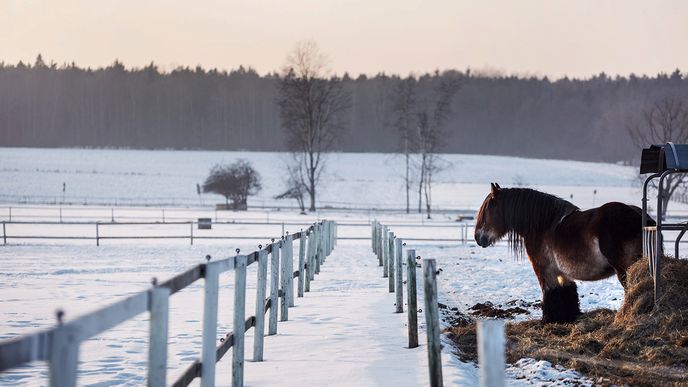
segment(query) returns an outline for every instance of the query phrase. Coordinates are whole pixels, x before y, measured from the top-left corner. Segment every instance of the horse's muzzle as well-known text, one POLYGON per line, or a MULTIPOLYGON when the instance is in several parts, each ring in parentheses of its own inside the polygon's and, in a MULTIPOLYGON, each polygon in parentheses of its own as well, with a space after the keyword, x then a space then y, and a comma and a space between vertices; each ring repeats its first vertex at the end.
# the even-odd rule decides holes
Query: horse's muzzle
POLYGON ((489 238, 486 234, 481 232, 476 232, 478 233, 475 233, 474 237, 478 245, 484 248, 488 247, 491 243, 489 238))

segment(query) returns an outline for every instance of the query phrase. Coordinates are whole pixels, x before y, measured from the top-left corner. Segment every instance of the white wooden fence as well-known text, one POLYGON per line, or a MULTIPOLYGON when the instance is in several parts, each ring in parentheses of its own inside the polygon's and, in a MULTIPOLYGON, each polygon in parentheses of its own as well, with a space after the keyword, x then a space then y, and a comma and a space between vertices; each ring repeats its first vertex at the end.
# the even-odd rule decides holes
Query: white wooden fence
MULTIPOLYGON (((407 266, 406 286, 407 290, 408 340, 409 349, 418 347, 418 313, 423 311, 417 307, 417 292, 416 269, 419 265, 415 262, 420 259, 414 249, 407 249, 405 263, 402 259, 404 242, 390 231, 389 227, 374 220, 371 229, 372 250, 377 256, 379 266, 383 268, 383 278, 389 278, 389 292, 395 292, 397 313, 403 313, 403 275, 402 264, 407 266)), ((434 387, 443 385, 441 354, 442 347, 438 301, 438 294, 436 278, 439 273, 435 259, 423 259, 422 263, 428 361, 430 385, 434 387)), ((480 386, 500 387, 505 385, 505 352, 504 323, 500 320, 482 320, 478 322, 477 330, 480 376, 480 386)))
POLYGON ((0 372, 37 360, 49 362, 49 385, 53 387, 76 386, 79 347, 82 342, 146 311, 150 312, 150 325, 147 384, 151 386, 167 386, 168 298, 201 278, 205 279, 201 358, 190 365, 172 386, 188 386, 195 378, 200 377, 202 386, 215 386, 215 364, 232 348, 232 386, 243 386, 244 335, 251 327, 255 328, 253 347, 254 361, 263 361, 265 314, 269 311, 268 335, 277 334, 277 307, 279 302, 281 312, 280 321, 288 320, 288 308, 294 305, 293 278, 299 277, 297 297, 302 297, 314 275, 314 266, 320 267, 336 245, 337 225, 332 221, 322 221, 311 226, 308 230, 289 235, 255 252, 200 264, 160 284, 154 282, 152 288, 65 323, 58 313, 58 325, 53 328, 0 343, 0 372), (216 347, 217 329, 219 274, 234 269, 234 329, 216 347), (255 314, 247 318, 245 314, 247 266, 258 263, 255 314), (293 242, 299 238, 299 270, 293 272, 293 242), (271 263, 269 297, 266 298, 268 255, 271 263))

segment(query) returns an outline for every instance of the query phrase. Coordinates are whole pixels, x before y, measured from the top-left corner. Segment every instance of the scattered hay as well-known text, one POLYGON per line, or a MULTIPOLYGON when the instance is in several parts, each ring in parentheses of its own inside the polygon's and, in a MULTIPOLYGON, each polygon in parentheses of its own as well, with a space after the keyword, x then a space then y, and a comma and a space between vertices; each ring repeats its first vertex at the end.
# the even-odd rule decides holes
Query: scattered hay
MULTIPOLYGON (((595 310, 582 315, 573 323, 544 325, 539 321, 529 321, 507 324, 507 360, 512 363, 523 357, 542 359, 576 369, 592 377, 602 378, 603 384, 626 383, 633 385, 688 384, 688 260, 665 258, 662 263, 662 294, 658 308, 654 310, 653 281, 649 274, 646 260, 640 260, 629 269, 627 287, 624 303, 618 312, 604 309, 595 310)), ((462 359, 475 361, 477 356, 475 324, 449 328, 449 334, 458 347, 458 354, 462 359)))

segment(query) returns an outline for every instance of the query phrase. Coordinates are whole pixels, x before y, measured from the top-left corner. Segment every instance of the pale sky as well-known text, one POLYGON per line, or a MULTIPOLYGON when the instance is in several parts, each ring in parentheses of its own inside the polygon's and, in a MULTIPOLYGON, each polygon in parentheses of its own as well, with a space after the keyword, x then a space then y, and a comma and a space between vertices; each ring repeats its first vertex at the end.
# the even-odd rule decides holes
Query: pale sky
POLYGON ((117 58, 127 66, 142 66, 154 60, 164 71, 180 65, 224 69, 251 66, 263 74, 280 68, 296 41, 315 40, 330 59, 330 65, 336 73, 373 74, 381 71, 403 75, 445 69, 492 69, 508 74, 588 77, 603 71, 609 74, 653 74, 679 69, 688 73, 688 1, 674 0, 646 1, 626 0, 503 0, 497 1, 435 0, 272 0, 245 1, 119 0, 0 0, 0 61, 15 63, 20 60, 33 62, 38 53, 59 64, 74 61, 80 66, 105 67, 117 58))

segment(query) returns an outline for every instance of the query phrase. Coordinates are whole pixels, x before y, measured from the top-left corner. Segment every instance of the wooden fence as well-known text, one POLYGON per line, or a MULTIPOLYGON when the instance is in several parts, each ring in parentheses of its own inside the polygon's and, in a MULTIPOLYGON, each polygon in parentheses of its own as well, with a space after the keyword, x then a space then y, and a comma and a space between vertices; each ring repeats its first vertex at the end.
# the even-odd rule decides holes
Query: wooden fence
MULTIPOLYGON (((374 220, 371 229, 372 250, 378 258, 378 264, 382 269, 384 278, 389 278, 389 292, 394 292, 396 299, 396 313, 403 313, 403 273, 402 266, 406 265, 407 312, 408 324, 408 348, 418 347, 418 313, 424 311, 417 306, 417 291, 416 268, 421 267, 423 271, 423 288, 426 328, 428 362, 430 385, 434 387, 443 385, 441 354, 442 349, 437 284, 436 279, 440 272, 435 259, 422 259, 421 266, 417 263, 421 258, 414 249, 407 249, 405 263, 402 257, 405 244, 385 225, 374 220)), ((505 385, 505 356, 504 323, 500 320, 482 320, 477 323, 480 378, 481 386, 501 387, 505 385)))
POLYGON ((215 365, 231 348, 233 352, 232 363, 232 386, 243 386, 244 335, 250 328, 254 328, 253 361, 263 361, 265 314, 269 312, 268 335, 277 334, 278 308, 280 321, 287 321, 289 308, 294 305, 293 279, 298 277, 298 297, 302 297, 327 257, 335 247, 337 238, 337 224, 332 221, 323 221, 312 225, 306 230, 285 237, 247 255, 239 255, 198 265, 162 283, 154 280, 153 287, 108 306, 70 321, 63 323, 59 313, 56 327, 0 343, 0 372, 37 360, 49 362, 49 386, 76 386, 79 346, 83 341, 114 327, 146 311, 150 312, 150 325, 147 382, 149 386, 165 386, 167 382, 167 357, 169 297, 204 277, 204 302, 201 358, 190 365, 172 386, 188 386, 195 378, 200 377, 202 386, 215 386, 215 365), (234 317, 233 329, 217 346, 217 329, 219 274, 234 269, 234 317), (247 318, 245 314, 247 266, 258 263, 255 314, 247 318), (293 271, 293 242, 299 240, 298 271, 293 271), (268 264, 270 263, 270 292, 267 298, 268 264))

